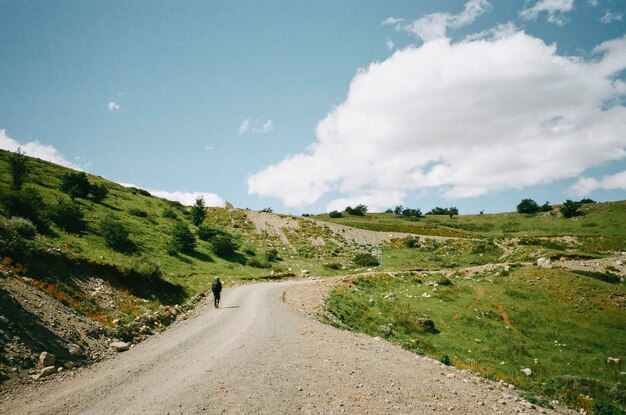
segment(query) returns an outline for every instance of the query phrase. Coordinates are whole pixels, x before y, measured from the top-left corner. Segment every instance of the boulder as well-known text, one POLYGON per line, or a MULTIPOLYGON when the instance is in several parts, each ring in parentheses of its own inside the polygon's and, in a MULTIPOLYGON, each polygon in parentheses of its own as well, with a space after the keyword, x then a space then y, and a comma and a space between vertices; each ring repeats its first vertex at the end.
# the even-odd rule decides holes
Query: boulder
POLYGON ((57 372, 57 368, 54 366, 47 366, 49 367, 44 367, 40 372, 40 377, 45 377, 53 374, 57 372))
POLYGON ((543 258, 543 257, 537 259, 537 266, 547 268, 552 268, 551 260, 548 258, 543 258))
POLYGON ((421 332, 428 333, 437 333, 437 331, 435 327, 435 323, 431 320, 427 318, 419 318, 416 320, 416 324, 418 328, 421 332))
POLYGON ((521 372, 525 374, 526 376, 530 376, 532 374, 532 370, 529 368, 523 368, 525 369, 521 369, 521 372))
POLYGON ((607 364, 610 364, 619 365, 621 361, 619 358, 609 357, 607 357, 607 364))
POLYGON ((43 367, 49 367, 54 365, 56 361, 56 357, 53 355, 45 351, 40 354, 39 359, 39 364, 43 367))
POLYGON ((83 353, 81 349, 77 344, 71 343, 67 345, 67 349, 70 355, 73 356, 81 356, 83 353))
POLYGON ((130 346, 130 344, 125 342, 117 341, 118 342, 113 342, 110 344, 110 348, 116 351, 120 352, 124 351, 129 350, 130 346))
POLYGON ((66 361, 63 366, 65 369, 70 370, 73 368, 74 368, 74 362, 70 361, 66 361))

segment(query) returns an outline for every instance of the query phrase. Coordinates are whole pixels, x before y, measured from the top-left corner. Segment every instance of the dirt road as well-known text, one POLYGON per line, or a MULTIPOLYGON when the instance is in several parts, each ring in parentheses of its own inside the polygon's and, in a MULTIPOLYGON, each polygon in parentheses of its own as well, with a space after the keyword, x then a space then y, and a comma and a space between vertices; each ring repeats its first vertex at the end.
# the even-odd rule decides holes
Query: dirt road
POLYGON ((161 334, 154 336, 112 359, 77 371, 69 378, 40 382, 0 402, 0 414, 329 414, 334 413, 371 414, 479 414, 490 413, 515 414, 554 413, 542 408, 535 408, 515 395, 515 391, 407 352, 382 340, 341 331, 312 320, 285 303, 283 298, 298 295, 297 290, 309 290, 314 283, 283 282, 241 286, 223 291, 223 309, 215 311, 208 303, 201 306, 197 317, 183 321, 161 334))

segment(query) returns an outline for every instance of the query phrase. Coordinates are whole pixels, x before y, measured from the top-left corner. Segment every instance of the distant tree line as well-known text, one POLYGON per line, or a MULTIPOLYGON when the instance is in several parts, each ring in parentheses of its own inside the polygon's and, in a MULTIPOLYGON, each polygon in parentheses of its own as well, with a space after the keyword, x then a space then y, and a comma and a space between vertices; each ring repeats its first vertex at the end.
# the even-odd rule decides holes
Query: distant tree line
MULTIPOLYGON (((568 218, 585 215, 581 210, 582 205, 596 203, 593 199, 585 198, 577 202, 568 199, 560 206, 559 210, 563 217, 568 218)), ((522 200, 517 206, 517 213, 532 214, 543 212, 549 212, 553 210, 553 207, 547 201, 541 206, 532 199, 528 198, 522 200)))

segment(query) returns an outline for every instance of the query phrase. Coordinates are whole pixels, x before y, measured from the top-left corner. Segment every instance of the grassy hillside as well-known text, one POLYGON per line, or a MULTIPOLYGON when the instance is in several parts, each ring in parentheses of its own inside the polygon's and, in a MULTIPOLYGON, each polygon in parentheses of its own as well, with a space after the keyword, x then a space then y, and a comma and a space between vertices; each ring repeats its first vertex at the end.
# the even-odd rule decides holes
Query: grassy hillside
POLYGON ((468 237, 513 237, 574 235, 581 236, 626 238, 626 201, 619 202, 584 204, 582 208, 584 216, 567 219, 560 214, 557 206, 552 211, 534 214, 507 213, 476 215, 465 215, 450 217, 442 215, 428 215, 416 220, 389 213, 374 213, 363 216, 355 216, 342 213, 342 218, 330 218, 328 214, 316 215, 316 219, 342 224, 365 229, 395 232, 408 232, 423 235, 431 235, 468 237))
POLYGON ((612 284, 567 271, 526 266, 508 270, 499 268, 474 274, 458 273, 450 279, 441 274, 412 273, 380 274, 355 279, 351 285, 340 286, 330 295, 329 306, 334 324, 385 338, 419 354, 423 354, 514 384, 518 387, 589 409, 593 399, 611 401, 626 405, 626 388, 623 364, 607 364, 608 356, 624 359, 626 347, 626 289, 624 284, 612 284), (420 317, 434 321, 435 330, 429 333, 420 322, 420 317), (531 375, 527 376, 520 369, 531 368, 531 375))
POLYGON ((90 185, 105 187, 107 195, 98 202, 91 196, 71 198, 68 193, 60 190, 64 175, 75 171, 38 159, 27 158, 28 175, 20 191, 10 187, 12 179, 8 161, 10 153, 0 150, 0 252, 3 271, 30 277, 33 284, 81 312, 104 322, 119 317, 118 312, 90 299, 88 284, 81 284, 91 278, 101 278, 118 290, 119 301, 130 314, 137 315, 147 308, 156 309, 159 305, 182 302, 194 293, 207 290, 215 274, 229 282, 299 275, 303 269, 318 274, 335 274, 341 271, 324 266, 329 263, 348 264, 359 247, 350 245, 330 233, 328 229, 301 218, 294 219, 296 228, 284 230, 284 239, 265 231, 259 233, 242 209, 208 208, 202 224, 205 234, 200 240, 201 228, 192 224, 191 209, 178 203, 154 197, 144 190, 124 187, 101 177, 86 175, 90 185), (60 205, 72 206, 84 214, 84 223, 80 231, 67 231, 55 221, 55 210, 60 205), (175 226, 181 223, 189 229, 196 241, 195 249, 172 252, 172 236, 175 226), (112 249, 104 236, 114 222, 129 234, 123 249, 112 249), (10 218, 16 216, 29 218, 37 225, 36 233, 27 237, 20 236, 20 220, 10 218), (227 248, 220 250, 215 247, 219 242, 223 245, 225 239, 227 248))

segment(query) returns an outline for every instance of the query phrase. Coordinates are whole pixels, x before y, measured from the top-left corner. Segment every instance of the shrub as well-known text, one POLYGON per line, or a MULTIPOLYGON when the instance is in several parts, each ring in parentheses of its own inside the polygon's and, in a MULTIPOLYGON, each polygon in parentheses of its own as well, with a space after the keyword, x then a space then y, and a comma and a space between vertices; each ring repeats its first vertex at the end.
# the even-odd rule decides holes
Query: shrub
POLYGON ((273 209, 270 207, 266 207, 268 208, 261 209, 260 212, 269 213, 273 213, 273 209))
POLYGON ((580 270, 573 270, 572 272, 576 274, 599 280, 602 281, 613 284, 618 284, 622 281, 619 276, 610 272, 605 273, 592 271, 580 270))
POLYGON ((540 208, 540 212, 548 212, 552 211, 553 208, 552 207, 547 200, 540 208))
POLYGON ((201 196, 195 199, 195 203, 192 207, 191 212, 191 217, 193 225, 199 226, 203 221, 206 215, 205 205, 204 200, 201 196))
POLYGON ((444 355, 441 356, 440 361, 442 363, 445 365, 451 365, 451 361, 449 357, 449 356, 444 354, 444 355))
POLYGON ((265 253, 265 259, 266 257, 267 261, 274 262, 280 260, 279 256, 278 255, 278 250, 274 248, 269 248, 265 253))
POLYGON ((72 200, 72 201, 59 200, 56 206, 52 207, 50 214, 51 221, 60 228, 68 232, 80 234, 86 227, 86 223, 84 219, 84 215, 82 210, 78 204, 72 200))
POLYGON ((330 218, 341 218, 343 216, 340 211, 339 213, 337 210, 334 210, 330 212, 329 215, 330 218))
POLYGON ((323 265, 325 268, 333 270, 338 270, 342 268, 341 264, 334 262, 330 263, 327 263, 323 265))
POLYGON ((597 202, 589 198, 582 198, 579 203, 582 204, 594 204, 597 202))
POLYGON ((90 193, 91 189, 91 185, 88 180, 87 175, 83 172, 69 172, 64 174, 61 178, 60 190, 69 195, 72 199, 77 198, 87 198, 90 193))
POLYGON ((379 262, 377 258, 369 253, 361 253, 356 255, 353 259, 353 262, 358 266, 378 266, 379 262))
POLYGON ((99 203, 108 195, 108 188, 103 184, 96 184, 92 186, 91 185, 90 191, 91 197, 94 202, 99 203))
POLYGON ((10 221, 0 216, 0 251, 2 255, 21 260, 27 259, 32 250, 31 244, 26 238, 22 237, 10 222, 10 221))
POLYGON ((520 213, 530 214, 539 212, 540 208, 538 204, 533 200, 528 198, 529 199, 523 199, 517 206, 517 212, 520 213))
POLYGON ((429 215, 447 215, 451 217, 455 216, 453 215, 458 215, 458 208, 454 207, 446 208, 436 207, 432 209, 431 210, 431 211, 426 214, 429 215))
POLYGON ((444 276, 441 276, 441 277, 436 280, 438 281, 436 281, 438 285, 447 286, 448 286, 452 285, 452 281, 448 278, 444 276))
POLYGON ((13 217, 8 221, 8 225, 20 236, 25 239, 31 240, 34 239, 37 233, 36 227, 30 220, 20 217, 13 217))
POLYGON ((239 247, 230 235, 225 234, 221 234, 216 236, 211 239, 211 244, 213 252, 217 255, 221 257, 232 255, 237 249, 239 247))
POLYGON ((8 157, 10 175, 12 180, 11 185, 12 189, 16 190, 20 190, 22 186, 26 179, 29 169, 27 163, 27 158, 24 152, 23 153, 19 147, 16 152, 11 152, 8 157))
POLYGON ((196 245, 196 240, 194 235, 189 229, 187 225, 182 222, 177 222, 173 228, 170 243, 171 248, 172 252, 189 252, 193 251, 196 245))
POLYGON ((0 203, 9 216, 17 216, 31 220, 34 224, 41 225, 45 224, 42 213, 45 206, 42 197, 38 191, 33 188, 28 187, 18 191, 14 190, 0 191, 0 203))
POLYGON ((420 209, 413 209, 407 208, 402 210, 402 216, 407 217, 419 218, 422 217, 422 213, 420 209))
POLYGON ((623 415, 624 411, 618 406, 608 401, 602 400, 598 400, 593 402, 591 406, 591 415, 623 415))
POLYGON ((146 218, 148 217, 148 213, 145 211, 141 209, 137 208, 130 208, 128 211, 129 214, 140 218, 146 218))
POLYGON ((197 232, 198 238, 204 241, 210 241, 214 237, 218 235, 222 235, 227 234, 224 230, 206 225, 202 224, 198 227, 197 232))
POLYGON ((125 227, 122 222, 111 216, 106 216, 99 223, 100 233, 103 237, 107 246, 119 252, 128 252, 134 250, 134 244, 129 238, 129 232, 125 227))
POLYGON ((346 207, 345 212, 351 215, 358 216, 364 216, 367 211, 367 206, 362 204, 360 204, 353 208, 350 206, 346 207))
POLYGON ((271 266, 268 262, 264 262, 256 258, 250 258, 246 261, 246 265, 257 268, 270 268, 271 266))
POLYGON ((136 274, 141 277, 146 278, 162 278, 162 271, 159 265, 149 259, 142 256, 138 256, 133 258, 127 270, 136 274))
POLYGON ((406 237, 403 242, 405 247, 410 248, 419 248, 420 246, 419 240, 418 238, 410 237, 406 237))
POLYGON ((560 208, 560 211, 565 218, 570 218, 583 215, 583 211, 580 211, 581 206, 581 202, 575 202, 570 200, 566 200, 560 208))
POLYGON ((167 207, 163 210, 162 215, 165 218, 177 219, 177 215, 173 208, 167 207))

